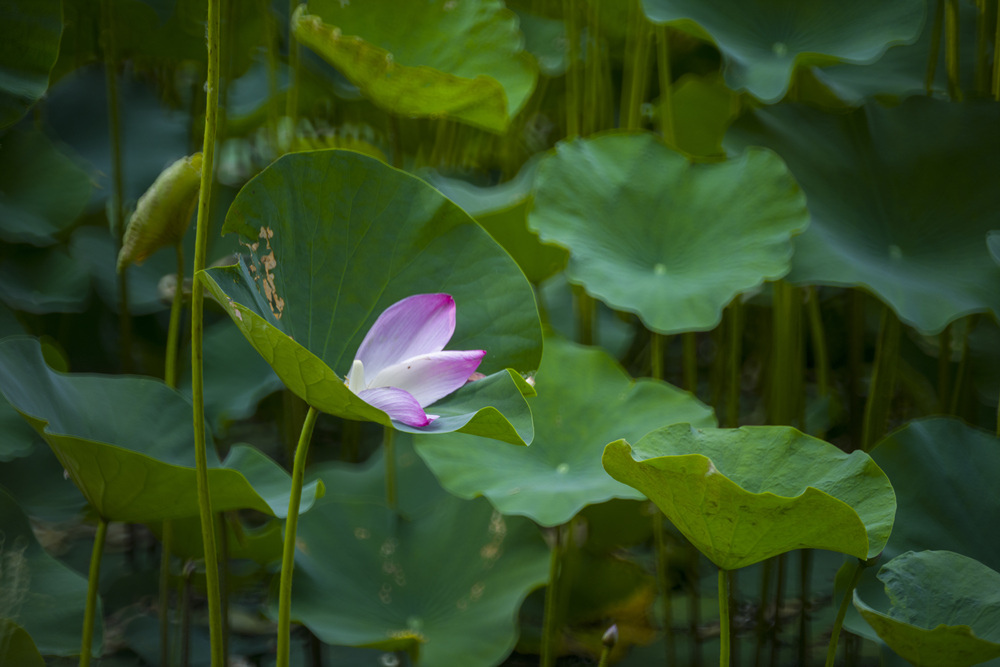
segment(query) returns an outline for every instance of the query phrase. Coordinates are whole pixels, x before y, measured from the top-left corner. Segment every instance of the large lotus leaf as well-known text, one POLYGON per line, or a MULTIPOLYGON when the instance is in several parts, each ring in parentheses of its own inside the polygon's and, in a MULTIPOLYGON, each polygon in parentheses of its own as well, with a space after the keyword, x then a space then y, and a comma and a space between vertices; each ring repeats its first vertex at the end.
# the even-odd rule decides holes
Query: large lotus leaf
POLYGON ((21 667, 45 667, 45 662, 29 634, 18 624, 8 619, 0 619, 0 663, 5 664, 17 665, 21 667))
MULTIPOLYGON (((157 381, 141 377, 64 374, 52 371, 44 361, 37 340, 27 337, 10 337, 0 342, 0 392, 47 441, 72 479, 100 516, 110 520, 140 522, 194 516, 199 514, 190 404, 179 394, 157 381)), ((275 463, 250 446, 235 446, 224 464, 220 464, 210 443, 209 448, 209 480, 214 511, 251 508, 276 517, 286 515, 291 478, 275 463)), ((322 491, 322 486, 304 487, 301 511, 305 511, 322 491)))
POLYGON ((521 169, 516 177, 508 182, 490 187, 480 187, 458 179, 445 177, 435 172, 429 172, 422 175, 426 180, 473 217, 515 260, 530 281, 537 284, 552 276, 565 266, 568 256, 564 248, 541 243, 536 233, 527 228, 527 213, 530 194, 538 161, 532 158, 521 169))
POLYGON ((613 308, 637 313, 648 328, 664 334, 715 328, 721 319, 722 310, 735 295, 786 274, 791 266, 792 236, 802 231, 809 221, 804 198, 781 159, 768 150, 750 149, 734 159, 714 164, 695 164, 673 151, 652 134, 615 132, 561 143, 539 164, 529 227, 538 232, 542 241, 562 245, 571 251, 567 275, 613 308))
POLYGON ((417 451, 448 491, 464 498, 484 495, 505 515, 524 515, 545 526, 562 525, 578 513, 583 507, 613 498, 643 498, 636 490, 609 477, 599 462, 605 443, 620 437, 636 440, 657 427, 679 422, 690 422, 702 426, 715 426, 713 412, 691 395, 664 382, 647 379, 633 380, 604 350, 589 348, 549 337, 536 379, 537 398, 532 400, 532 413, 536 422, 536 436, 530 448, 520 448, 461 434, 415 437, 417 451))
MULTIPOLYGON (((814 69, 813 73, 818 80, 830 88, 839 98, 853 105, 859 105, 869 98, 887 98, 897 101, 908 96, 926 94, 926 79, 928 68, 928 59, 934 34, 933 20, 926 20, 917 42, 891 48, 877 61, 866 65, 843 63, 820 69, 814 69)), ((967 65, 976 60, 977 20, 979 13, 967 2, 959 10, 960 30, 959 39, 960 55, 959 60, 963 65, 960 73, 963 90, 970 90, 973 84, 972 79, 975 68, 967 65)), ((938 94, 947 94, 946 48, 940 48, 936 68, 933 89, 938 94)))
POLYGON ((973 312, 1000 312, 1000 267, 994 263, 983 241, 987 232, 1000 226, 1000 189, 993 187, 992 174, 1000 172, 1000 134, 994 131, 1000 120, 1000 106, 993 104, 956 104, 916 96, 891 109, 871 104, 850 114, 832 115, 792 104, 763 109, 736 122, 727 136, 739 144, 766 145, 783 156, 807 195, 812 222, 807 232, 796 239, 793 267, 788 279, 796 282, 867 287, 889 304, 902 320, 925 333, 938 333, 950 322, 973 312))
POLYGON ((49 245, 56 241, 55 235, 74 222, 82 212, 90 197, 91 183, 88 174, 70 158, 61 152, 42 134, 35 130, 23 131, 11 131, 5 134, 0 145, 0 181, 4 184, 0 204, 0 237, 9 242, 49 245))
POLYGON ((394 0, 368 0, 362 3, 344 3, 337 0, 310 0, 307 12, 299 9, 291 20, 297 38, 333 64, 374 103, 402 116, 448 117, 495 132, 503 132, 533 91, 538 74, 537 63, 523 48, 524 39, 518 28, 517 16, 497 0, 480 0, 401 3, 394 0))
POLYGON ((741 105, 740 96, 726 86, 720 75, 700 76, 689 74, 680 78, 672 87, 672 110, 676 148, 687 154, 695 156, 716 157, 724 155, 722 143, 726 130, 733 119, 738 115, 741 105))
POLYGON ((849 455, 832 445, 785 426, 744 427, 737 429, 696 429, 686 424, 677 424, 649 433, 633 447, 624 440, 609 443, 603 456, 604 466, 612 476, 643 491, 696 547, 722 569, 736 569, 794 549, 815 548, 837 551, 866 560, 882 552, 892 528, 896 502, 890 481, 866 453, 857 451, 849 455))
POLYGON ((63 26, 61 0, 5 0, 0 10, 0 128, 10 125, 20 118, 45 92, 48 87, 50 72, 57 59, 63 26))
POLYGON ((872 608, 855 592, 854 605, 883 640, 899 655, 918 667, 966 667, 1000 657, 1000 574, 975 560, 949 551, 911 551, 896 557, 880 569, 878 577, 884 583, 891 605, 887 613, 872 608))
POLYGON ((887 436, 872 450, 872 457, 889 478, 897 492, 897 523, 884 555, 888 559, 907 551, 948 550, 976 559, 993 569, 1000 570, 1000 534, 982 527, 996 524, 996 508, 994 504, 983 500, 996 497, 996 480, 1000 478, 1000 443, 994 435, 972 427, 952 418, 930 418, 911 422, 887 436))
POLYGON ((417 431, 389 418, 354 395, 342 382, 363 338, 376 319, 388 306, 412 294, 442 292, 453 295, 457 309, 457 329, 446 349, 482 349, 488 351, 480 370, 489 377, 467 385, 432 406, 439 418, 418 432, 466 432, 520 444, 532 441, 531 415, 521 394, 521 376, 503 369, 510 367, 522 372, 536 369, 541 351, 541 332, 532 289, 512 259, 468 215, 423 181, 356 152, 332 150, 291 154, 280 159, 247 184, 234 201, 223 228, 227 232, 239 231, 250 243, 251 256, 235 266, 206 270, 206 285, 240 329, 291 391, 322 411, 348 418, 373 421, 402 430, 417 431))
MULTIPOLYGON (((86 578, 49 555, 37 540, 28 519, 15 500, 6 490, 0 489, 0 607, 0 617, 14 621, 29 634, 39 652, 51 655, 78 655, 80 648, 80 630, 82 626, 87 590, 86 578)), ((95 648, 100 646, 103 632, 102 615, 98 613, 94 642, 95 648)), ((25 663, 5 661, 0 651, 1 664, 21 665, 25 663)), ((0 649, 3 643, 3 632, 0 628, 0 649)))
POLYGON ((399 504, 404 512, 418 503, 422 510, 407 520, 380 504, 358 501, 358 497, 384 497, 384 474, 380 459, 361 469, 326 464, 315 471, 331 491, 351 486, 357 497, 325 497, 299 522, 292 607, 292 615, 323 641, 333 644, 410 651, 419 655, 415 663, 424 667, 499 664, 516 643, 518 608, 528 592, 546 582, 549 554, 535 526, 525 519, 504 517, 483 500, 465 501, 443 492, 433 479, 417 484, 408 477, 427 474, 404 441, 398 452, 410 465, 399 467, 399 504))
MULTIPOLYGON (((226 536, 228 557, 233 560, 249 559, 260 565, 267 565, 280 562, 282 555, 282 523, 277 520, 271 520, 259 526, 253 527, 242 524, 237 516, 231 516, 227 513, 223 515, 226 519, 226 536)), ((179 558, 204 559, 204 550, 200 516, 171 520, 172 541, 171 554, 179 558)), ((163 523, 155 523, 149 526, 158 539, 163 539, 163 523)), ((221 553, 221 532, 218 532, 217 547, 221 553)))
POLYGON ((746 90, 767 103, 778 102, 787 92, 792 73, 799 66, 826 65, 842 62, 865 64, 873 63, 893 44, 913 43, 918 38, 924 19, 926 0, 895 0, 874 3, 863 0, 817 0, 805 3, 794 0, 726 0, 714 2, 695 0, 642 0, 647 16, 656 23, 668 23, 677 28, 714 41, 723 55, 726 81, 733 90, 746 90))
POLYGON ((40 248, 22 246, 6 246, 6 255, 0 263, 0 298, 13 309, 36 314, 80 312, 85 310, 90 292, 90 282, 84 268, 60 247, 40 248))

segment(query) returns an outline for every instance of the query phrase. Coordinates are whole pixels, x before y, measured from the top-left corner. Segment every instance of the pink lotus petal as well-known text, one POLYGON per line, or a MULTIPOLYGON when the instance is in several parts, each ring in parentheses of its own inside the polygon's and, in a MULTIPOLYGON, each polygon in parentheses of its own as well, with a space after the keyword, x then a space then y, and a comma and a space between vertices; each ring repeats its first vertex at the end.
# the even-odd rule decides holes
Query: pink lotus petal
POLYGON ((404 390, 414 397, 423 408, 462 387, 477 369, 486 353, 483 349, 469 351, 444 351, 416 356, 384 369, 371 379, 369 386, 376 387, 393 387, 404 390))
POLYGON ((363 363, 367 377, 374 378, 381 370, 415 356, 437 352, 443 349, 454 333, 456 318, 456 305, 451 295, 440 293, 415 295, 401 300, 386 309, 377 319, 362 342, 355 357, 363 363))
POLYGON ((409 426, 420 427, 428 425, 436 416, 427 415, 413 396, 406 391, 398 388, 388 387, 380 387, 362 391, 357 395, 364 401, 388 414, 390 418, 409 426))

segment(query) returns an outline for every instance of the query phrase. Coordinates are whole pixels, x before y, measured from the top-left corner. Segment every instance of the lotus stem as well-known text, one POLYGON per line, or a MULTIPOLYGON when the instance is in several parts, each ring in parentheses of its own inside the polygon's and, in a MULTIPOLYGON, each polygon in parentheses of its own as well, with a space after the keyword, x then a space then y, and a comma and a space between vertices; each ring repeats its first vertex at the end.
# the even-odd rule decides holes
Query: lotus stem
POLYGON ((108 523, 106 519, 99 518, 90 561, 88 579, 88 586, 82 634, 80 662, 80 667, 88 667, 91 661, 92 647, 98 597, 100 570, 108 523))
POLYGON ((894 388, 896 368, 899 354, 900 322, 888 307, 883 306, 882 316, 868 398, 865 408, 862 437, 862 447, 865 452, 870 452, 885 431, 888 419, 889 410, 894 388))
POLYGON ((165 353, 165 366, 164 373, 165 383, 172 388, 176 388, 179 371, 178 364, 179 334, 182 314, 184 269, 183 246, 179 240, 176 245, 177 267, 177 277, 175 291, 172 301, 168 329, 168 334, 165 353))
POLYGON ((948 414, 958 415, 959 406, 965 386, 969 352, 968 347, 968 341, 969 333, 975 325, 975 315, 971 315, 967 320, 963 335, 962 341, 961 356, 954 380, 948 414))
POLYGON ((727 571, 721 568, 718 570, 718 590, 720 621, 720 667, 728 667, 730 663, 730 626, 729 603, 729 591, 727 571))
POLYGON ((659 509, 654 506, 653 529, 655 552, 656 582, 661 601, 661 613, 664 632, 665 665, 675 665, 676 657, 676 649, 673 628, 671 590, 667 565, 668 561, 666 547, 665 533, 663 525, 663 516, 659 509))
POLYGON ((799 667, 807 667, 811 663, 808 637, 809 631, 809 624, 808 605, 813 554, 812 549, 803 549, 799 551, 800 557, 800 581, 801 607, 799 619, 798 660, 799 667))
POLYGON ((580 135, 580 114, 579 101, 582 84, 580 80, 580 51, 579 46, 580 34, 577 13, 576 15, 578 3, 573 0, 563 0, 563 12, 566 22, 566 36, 568 44, 568 65, 566 75, 566 138, 573 138, 580 135))
POLYGON ((949 95, 953 101, 961 101, 963 97, 960 78, 960 40, 959 9, 958 0, 945 0, 946 67, 948 75, 948 83, 949 95))
POLYGON ((942 28, 944 20, 944 6, 945 0, 938 0, 935 4, 935 12, 933 24, 931 28, 931 42, 928 59, 928 64, 925 79, 925 91, 928 96, 932 95, 938 59, 939 59, 942 28))
POLYGON ((555 648, 558 604, 560 571, 562 566, 563 542, 563 526, 557 526, 554 531, 554 542, 551 549, 548 579, 544 608, 543 634, 541 640, 541 667, 552 667, 555 663, 555 648))
POLYGON ((646 95, 649 71, 650 25, 638 0, 632 0, 629 10, 632 27, 626 34, 625 70, 622 91, 620 119, 625 129, 637 130, 642 127, 641 107, 646 95))
POLYGON ((204 292, 199 272, 205 269, 218 114, 219 110, 218 99, 220 56, 220 0, 209 0, 207 15, 207 66, 205 127, 202 147, 203 159, 197 214, 192 301, 192 333, 191 337, 193 424, 201 529, 204 548, 212 667, 224 667, 223 634, 214 516, 212 511, 207 468, 207 448, 204 406, 204 381, 203 370, 204 292))
POLYGON ((697 338, 695 332, 685 332, 681 334, 682 340, 683 367, 682 368, 682 385, 685 390, 693 394, 697 394, 698 377, 697 338))
POLYGON ((866 566, 865 562, 859 559, 856 564, 855 570, 839 607, 832 631, 825 666, 828 667, 833 667, 836 655, 839 637, 848 606, 852 600, 853 592, 859 582, 862 574, 866 566))
POLYGON ((305 469, 311 437, 318 415, 318 410, 310 405, 304 421, 294 459, 288 512, 286 520, 279 588, 279 602, 276 667, 288 667, 290 658, 291 604, 292 581, 298 517, 305 469))
MULTIPOLYGON (((289 23, 288 32, 288 52, 289 68, 291 72, 291 81, 287 95, 286 114, 290 119, 293 136, 297 123, 299 90, 301 83, 301 48, 299 42, 295 36, 291 23, 289 23)), ((289 0, 289 16, 290 20, 301 0, 289 0)))
POLYGON ((743 327, 743 305, 739 296, 729 305, 728 351, 727 349, 729 375, 726 384, 728 390, 726 400, 725 422, 727 427, 734 428, 738 426, 739 420, 740 399, 742 379, 742 349, 743 327))
POLYGON ((659 78, 660 98, 659 112, 660 124, 660 131, 666 142, 671 145, 676 145, 672 97, 672 77, 669 53, 669 28, 665 25, 660 25, 655 28, 657 51, 657 65, 659 78))
POLYGON ((996 27, 994 39, 992 82, 992 94, 995 101, 1000 101, 1000 6, 998 6, 996 14, 996 27))
POLYGON ((653 379, 659 380, 663 380, 663 358, 664 336, 654 331, 650 331, 650 374, 653 379))

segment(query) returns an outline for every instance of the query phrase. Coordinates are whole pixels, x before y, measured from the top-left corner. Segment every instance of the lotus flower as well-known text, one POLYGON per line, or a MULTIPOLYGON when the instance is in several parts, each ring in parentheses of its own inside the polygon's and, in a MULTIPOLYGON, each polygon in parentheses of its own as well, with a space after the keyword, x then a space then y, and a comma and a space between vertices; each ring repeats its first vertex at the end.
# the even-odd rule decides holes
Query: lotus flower
POLYGON ((419 294, 401 300, 386 309, 377 319, 360 346, 345 381, 349 389, 369 404, 388 414, 390 418, 412 427, 424 427, 439 416, 424 413, 424 408, 455 391, 468 381, 487 353, 483 350, 457 351, 442 351, 454 333, 456 321, 456 307, 453 297, 447 294, 419 294))

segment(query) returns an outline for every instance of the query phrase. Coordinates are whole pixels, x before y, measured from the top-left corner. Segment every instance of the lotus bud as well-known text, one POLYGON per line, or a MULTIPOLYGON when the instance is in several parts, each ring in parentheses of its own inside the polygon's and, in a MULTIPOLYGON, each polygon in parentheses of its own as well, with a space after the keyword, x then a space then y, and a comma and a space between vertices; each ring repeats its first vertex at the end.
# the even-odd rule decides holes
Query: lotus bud
POLYGON ((197 202, 200 186, 202 163, 202 153, 196 153, 192 156, 179 159, 162 172, 138 201, 136 209, 129 221, 117 263, 117 271, 121 272, 130 264, 140 264, 159 248, 176 244, 183 238, 197 202))

